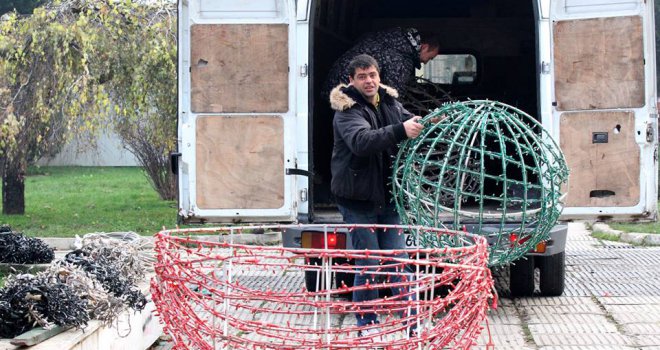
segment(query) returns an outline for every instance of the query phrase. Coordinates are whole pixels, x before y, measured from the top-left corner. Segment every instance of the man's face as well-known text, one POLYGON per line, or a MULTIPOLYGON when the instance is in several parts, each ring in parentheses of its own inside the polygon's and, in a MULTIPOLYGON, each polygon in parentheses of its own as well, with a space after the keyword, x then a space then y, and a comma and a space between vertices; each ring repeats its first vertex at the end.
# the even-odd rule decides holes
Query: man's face
POLYGON ((353 78, 349 76, 350 83, 368 100, 370 100, 377 95, 380 82, 380 79, 378 71, 375 66, 371 66, 365 69, 358 68, 357 67, 353 78))
POLYGON ((432 48, 427 44, 422 44, 420 48, 420 60, 422 63, 426 63, 438 55, 439 51, 439 48, 432 48))

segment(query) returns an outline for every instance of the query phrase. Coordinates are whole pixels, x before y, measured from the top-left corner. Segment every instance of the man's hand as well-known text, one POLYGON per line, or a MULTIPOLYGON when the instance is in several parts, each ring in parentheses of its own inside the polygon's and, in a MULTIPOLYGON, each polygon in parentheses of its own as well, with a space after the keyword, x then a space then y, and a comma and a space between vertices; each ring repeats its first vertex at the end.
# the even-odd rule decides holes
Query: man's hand
POLYGON ((444 114, 439 117, 434 117, 430 119, 430 122, 435 124, 440 122, 447 118, 447 115, 444 115, 444 114))
POLYGON ((421 118, 420 116, 414 116, 403 123, 407 137, 410 138, 416 138, 421 132, 423 128, 423 125, 418 122, 421 118))

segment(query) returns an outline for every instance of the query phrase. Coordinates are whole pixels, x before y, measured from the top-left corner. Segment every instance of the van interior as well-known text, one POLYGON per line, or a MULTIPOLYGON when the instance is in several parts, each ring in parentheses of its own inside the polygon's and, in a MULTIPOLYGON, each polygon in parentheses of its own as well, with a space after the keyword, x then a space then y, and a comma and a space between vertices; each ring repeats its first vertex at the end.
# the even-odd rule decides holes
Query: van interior
MULTIPOLYGON (((322 99, 320 92, 327 73, 334 61, 355 43, 365 33, 396 27, 414 27, 420 31, 434 33, 440 41, 440 54, 417 72, 424 80, 417 81, 417 88, 437 96, 437 100, 494 100, 511 105, 538 119, 537 55, 535 1, 511 0, 490 1, 486 0, 466 0, 462 1, 446 0, 314 0, 311 5, 310 32, 310 130, 312 150, 310 158, 314 175, 310 180, 311 194, 310 221, 327 220, 328 213, 336 212, 336 205, 330 190, 330 162, 333 144, 332 122, 333 114, 328 102, 322 99)), ((438 106, 436 101, 424 102, 424 107, 405 105, 413 112, 422 116, 438 106)))

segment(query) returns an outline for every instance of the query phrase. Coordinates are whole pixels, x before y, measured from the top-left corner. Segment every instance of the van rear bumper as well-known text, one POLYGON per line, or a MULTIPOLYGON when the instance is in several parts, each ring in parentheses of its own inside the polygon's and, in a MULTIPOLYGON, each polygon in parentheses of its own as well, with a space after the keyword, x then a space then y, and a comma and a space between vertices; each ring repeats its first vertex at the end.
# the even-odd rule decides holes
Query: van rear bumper
MULTIPOLYGON (((525 255, 530 256, 548 256, 558 254, 565 251, 568 229, 568 225, 563 223, 554 226, 550 231, 549 238, 546 242, 546 247, 545 252, 541 253, 535 252, 530 252, 525 255)), ((302 248, 302 231, 313 231, 323 235, 324 230, 318 226, 310 229, 302 228, 288 228, 282 231, 282 243, 284 247, 291 248, 302 248)), ((486 229, 481 229, 485 231, 491 230, 494 234, 486 237, 490 244, 494 244, 499 235, 495 233, 500 231, 500 226, 496 225, 490 226, 486 225, 486 229)), ((346 249, 353 249, 350 238, 346 240, 346 249)), ((348 238, 348 229, 341 229, 336 232, 346 233, 348 238)), ((468 224, 465 229, 470 233, 470 227, 468 224)), ((508 239, 508 237, 499 237, 501 239, 508 239)), ((333 225, 329 223, 329 228, 333 225)), ((512 229, 515 226, 511 225, 512 229)))

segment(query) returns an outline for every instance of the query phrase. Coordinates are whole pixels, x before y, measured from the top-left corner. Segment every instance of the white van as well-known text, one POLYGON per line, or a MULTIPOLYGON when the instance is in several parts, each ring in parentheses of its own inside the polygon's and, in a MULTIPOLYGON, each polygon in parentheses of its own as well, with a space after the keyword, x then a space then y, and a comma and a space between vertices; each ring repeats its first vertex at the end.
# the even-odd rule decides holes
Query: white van
POLYGON ((179 214, 182 222, 324 222, 340 220, 330 192, 330 158, 333 144, 332 113, 327 102, 320 98, 320 90, 330 65, 364 33, 392 27, 412 27, 439 35, 441 54, 420 73, 457 98, 488 99, 510 104, 537 118, 555 138, 566 156, 570 174, 562 219, 602 219, 622 221, 650 221, 657 217, 657 122, 653 1, 631 0, 460 0, 183 0, 179 2, 179 108, 177 169, 179 177, 179 214))

